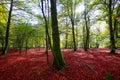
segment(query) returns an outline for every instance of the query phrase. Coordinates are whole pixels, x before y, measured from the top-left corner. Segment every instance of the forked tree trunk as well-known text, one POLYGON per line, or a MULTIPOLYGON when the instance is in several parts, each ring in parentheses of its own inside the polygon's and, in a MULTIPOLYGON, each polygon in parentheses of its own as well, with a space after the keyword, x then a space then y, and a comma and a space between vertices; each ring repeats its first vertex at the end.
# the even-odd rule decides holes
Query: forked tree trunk
POLYGON ((53 54, 54 58, 53 65, 57 70, 61 70, 65 65, 65 63, 61 52, 60 45, 60 39, 58 27, 57 15, 56 4, 56 0, 50 0, 51 6, 51 12, 52 26, 52 31, 53 45, 53 54))
MULTIPOLYGON (((48 20, 47 20, 47 17, 46 18, 45 11, 44 11, 44 3, 43 3, 43 0, 41 0, 41 5, 43 6, 41 7, 42 13, 43 14, 43 17, 45 22, 45 32, 46 32, 46 52, 45 53, 46 53, 46 57, 47 57, 47 63, 49 63, 49 57, 48 57, 48 49, 50 45, 50 47, 52 51, 51 39, 50 39, 49 30, 48 30, 48 24, 49 24, 49 0, 47 0, 48 2, 47 3, 48 3, 48 20)), ((46 7, 45 7, 45 10, 46 10, 46 7)), ((45 5, 46 6, 46 4, 45 5)), ((46 2, 45 2, 46 3, 46 2)))

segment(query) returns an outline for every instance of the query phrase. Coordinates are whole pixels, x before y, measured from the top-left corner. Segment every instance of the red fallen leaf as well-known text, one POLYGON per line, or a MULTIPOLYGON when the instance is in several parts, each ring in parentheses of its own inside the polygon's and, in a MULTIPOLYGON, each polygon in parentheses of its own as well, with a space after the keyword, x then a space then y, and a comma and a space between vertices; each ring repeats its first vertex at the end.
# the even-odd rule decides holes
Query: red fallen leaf
POLYGON ((30 49, 26 55, 23 51, 23 53, 19 54, 19 52, 14 50, 9 51, 8 55, 4 56, 0 56, 0 80, 104 80, 106 72, 107 73, 111 73, 114 77, 115 80, 119 80, 120 78, 120 50, 117 50, 118 55, 111 55, 109 54, 110 50, 108 49, 103 48, 99 49, 93 48, 94 49, 89 49, 88 52, 86 52, 82 49, 77 49, 79 50, 75 52, 74 53, 72 49, 63 49, 62 51, 65 59, 66 65, 66 67, 60 71, 56 71, 53 67, 52 69, 49 65, 52 65, 53 58, 52 55, 51 51, 49 51, 49 62, 50 64, 48 65, 46 61, 45 49, 43 48, 39 49, 41 50, 35 49, 30 49))

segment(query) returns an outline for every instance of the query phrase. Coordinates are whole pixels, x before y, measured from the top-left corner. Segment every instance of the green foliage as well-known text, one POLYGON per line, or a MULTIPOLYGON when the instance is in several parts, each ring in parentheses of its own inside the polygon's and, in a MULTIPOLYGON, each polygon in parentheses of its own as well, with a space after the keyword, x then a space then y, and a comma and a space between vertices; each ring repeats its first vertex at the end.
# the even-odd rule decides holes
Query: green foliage
MULTIPOLYGON (((71 24, 70 17, 74 18, 75 31, 76 43, 78 43, 79 48, 80 47, 83 45, 84 41, 83 35, 85 38, 85 31, 83 31, 82 27, 85 26, 84 15, 83 17, 84 11, 80 13, 76 13, 76 7, 77 9, 79 5, 86 3, 87 5, 87 16, 89 16, 90 20, 89 24, 90 30, 90 46, 95 47, 97 43, 98 44, 102 47, 109 47, 110 45, 109 35, 108 18, 108 6, 107 8, 108 1, 106 0, 58 0, 57 3, 59 7, 58 19, 58 23, 61 37, 61 43, 62 47, 64 47, 66 43, 66 34, 68 34, 67 46, 71 48, 73 47, 73 40, 71 24), (98 22, 102 22, 102 21, 106 22, 106 25, 104 30, 102 31, 104 32, 95 31, 93 31, 95 30, 91 27, 95 25, 93 24, 98 24, 98 22), (94 12, 96 12, 98 11, 97 15, 94 15, 94 12)), ((38 1, 42 1, 40 0, 25 0, 27 1, 16 0, 14 3, 14 9, 15 9, 12 14, 13 14, 11 24, 12 24, 10 28, 10 46, 16 45, 15 46, 17 47, 19 41, 23 41, 23 47, 25 47, 25 41, 28 40, 28 46, 30 47, 37 46, 41 46, 45 47, 45 28, 44 26, 45 24, 43 20, 42 14, 36 14, 33 10, 35 7, 37 11, 38 3, 38 1), (34 25, 24 23, 25 21, 29 23, 30 19, 31 21, 32 19, 34 24, 34 19, 33 17, 37 18, 39 23, 40 24, 34 25), (14 13, 17 9, 18 13, 16 14, 14 13), (28 13, 26 14, 21 14, 21 12, 28 13), (30 4, 27 4, 28 3, 30 4), (33 5, 34 4, 36 5, 33 5), (19 23, 21 24, 18 24, 19 23)), ((6 4, 2 4, 2 0, 0 3, 0 43, 4 43, 3 42, 5 38, 5 28, 7 21, 8 15, 7 17, 8 13, 6 6, 7 6, 6 4)), ((114 23, 114 20, 116 16, 119 16, 120 12, 120 4, 118 3, 117 2, 113 10, 112 22, 114 23)), ((116 46, 119 47, 120 45, 120 41, 117 37, 116 39, 116 46)), ((117 26, 118 28, 120 25, 120 19, 118 19, 117 26)), ((50 36, 52 35, 51 32, 51 27, 49 27, 50 36)), ((100 27, 97 27, 102 24, 100 24, 94 27, 101 29, 100 27)), ((45 3, 47 1, 47 0, 43 0, 44 2, 45 3)), ((40 11, 40 6, 38 11, 40 11)), ((47 7, 45 11, 47 12, 47 7)), ((51 24, 51 21, 48 23, 51 24)), ((117 34, 120 35, 120 33, 117 34)), ((4 0, 6 1, 8 0, 4 0)), ((45 5, 44 3, 44 7, 45 5)))
POLYGON ((44 40, 44 28, 40 27, 36 27, 31 25, 27 23, 20 23, 18 24, 13 28, 12 29, 13 34, 11 35, 12 37, 13 42, 11 43, 14 43, 14 46, 19 47, 23 47, 27 46, 25 45, 27 40, 28 44, 28 47, 33 47, 40 46, 41 42, 40 44, 42 37, 44 40))
POLYGON ((6 5, 1 2, 0 3, 0 26, 1 26, 5 28, 5 27, 7 23, 7 17, 8 11, 6 9, 6 5))
POLYGON ((18 1, 14 4, 18 7, 24 6, 23 2, 24 4, 24 1, 18 1))
POLYGON ((114 76, 110 73, 107 72, 105 75, 105 80, 114 80, 114 76))

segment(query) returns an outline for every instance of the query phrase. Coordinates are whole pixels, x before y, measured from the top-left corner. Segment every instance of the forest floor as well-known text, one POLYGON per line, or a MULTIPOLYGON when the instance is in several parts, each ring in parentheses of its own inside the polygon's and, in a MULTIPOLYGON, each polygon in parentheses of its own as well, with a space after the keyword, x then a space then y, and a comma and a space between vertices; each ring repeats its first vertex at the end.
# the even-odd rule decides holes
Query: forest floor
POLYGON ((115 55, 111 55, 109 54, 110 50, 108 49, 101 49, 103 48, 96 49, 95 48, 91 49, 90 49, 86 52, 82 49, 77 49, 79 50, 75 52, 71 49, 63 49, 62 52, 66 63, 66 67, 63 69, 59 71, 56 71, 54 68, 50 67, 53 61, 52 54, 49 50, 49 65, 47 64, 46 60, 45 49, 43 49, 41 48, 40 50, 36 49, 32 49, 28 50, 27 54, 24 52, 21 53, 21 54, 17 51, 13 50, 9 51, 9 53, 8 54, 4 56, 0 56, 0 80, 120 80, 120 50, 115 51, 118 53, 115 55))

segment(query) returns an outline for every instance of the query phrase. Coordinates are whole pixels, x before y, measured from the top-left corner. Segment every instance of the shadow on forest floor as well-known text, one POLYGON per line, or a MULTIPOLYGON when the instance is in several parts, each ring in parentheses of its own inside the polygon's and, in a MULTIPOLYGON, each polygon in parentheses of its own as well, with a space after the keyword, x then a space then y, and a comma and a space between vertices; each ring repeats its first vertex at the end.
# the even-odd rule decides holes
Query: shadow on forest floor
MULTIPOLYGON (((114 80, 120 80, 120 50, 116 50, 116 52, 119 54, 115 55, 111 55, 109 54, 110 50, 108 49, 103 48, 95 49, 97 48, 92 48, 87 51, 87 52, 82 49, 78 49, 75 53, 72 49, 62 49, 62 52, 66 63, 66 67, 60 71, 57 71, 53 68, 48 65, 46 61, 45 49, 39 49, 41 50, 33 49, 29 49, 26 55, 25 52, 24 52, 20 54, 19 53, 18 51, 11 51, 5 56, 0 56, 0 80, 107 80, 107 77, 111 77, 112 75, 112 80, 114 77, 114 80)), ((51 66, 53 60, 51 51, 49 51, 49 60, 51 66)))

